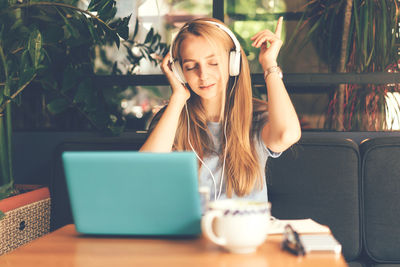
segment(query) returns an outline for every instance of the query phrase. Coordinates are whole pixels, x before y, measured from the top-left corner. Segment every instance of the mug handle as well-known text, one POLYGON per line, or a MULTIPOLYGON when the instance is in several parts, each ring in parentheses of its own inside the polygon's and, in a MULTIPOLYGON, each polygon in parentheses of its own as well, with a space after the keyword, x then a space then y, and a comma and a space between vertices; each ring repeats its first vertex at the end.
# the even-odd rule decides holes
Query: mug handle
POLYGON ((206 237, 216 244, 221 246, 225 246, 227 242, 226 243, 226 239, 217 236, 214 232, 212 227, 213 223, 214 220, 223 215, 222 211, 216 210, 212 210, 214 211, 208 211, 203 217, 201 222, 201 226, 204 233, 206 237))

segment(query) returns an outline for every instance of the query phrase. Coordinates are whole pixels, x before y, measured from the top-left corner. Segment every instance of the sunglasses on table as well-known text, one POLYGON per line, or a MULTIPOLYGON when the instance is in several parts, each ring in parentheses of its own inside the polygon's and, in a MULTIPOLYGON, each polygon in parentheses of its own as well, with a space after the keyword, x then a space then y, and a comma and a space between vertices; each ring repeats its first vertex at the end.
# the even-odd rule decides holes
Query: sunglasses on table
POLYGON ((285 226, 284 231, 284 239, 282 242, 282 249, 286 250, 295 255, 304 255, 305 251, 302 243, 299 237, 299 234, 294 230, 292 226, 288 224, 288 225, 285 226))

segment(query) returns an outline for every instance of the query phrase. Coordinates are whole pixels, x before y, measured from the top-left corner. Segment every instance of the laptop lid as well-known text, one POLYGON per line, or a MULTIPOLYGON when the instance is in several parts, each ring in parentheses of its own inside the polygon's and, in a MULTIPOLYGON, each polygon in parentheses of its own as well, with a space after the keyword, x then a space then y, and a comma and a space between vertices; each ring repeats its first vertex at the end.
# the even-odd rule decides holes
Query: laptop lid
POLYGON ((148 153, 133 151, 67 151, 62 153, 62 157, 74 223, 78 232, 86 234, 127 235, 197 235, 201 233, 200 227, 201 211, 200 199, 198 189, 198 171, 197 160, 193 152, 148 153))

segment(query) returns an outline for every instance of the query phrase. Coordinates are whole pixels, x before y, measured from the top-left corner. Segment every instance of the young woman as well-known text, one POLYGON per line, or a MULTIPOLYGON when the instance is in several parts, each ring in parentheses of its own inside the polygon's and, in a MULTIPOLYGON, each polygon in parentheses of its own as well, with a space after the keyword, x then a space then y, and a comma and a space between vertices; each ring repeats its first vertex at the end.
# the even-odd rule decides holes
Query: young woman
POLYGON ((277 64, 277 57, 282 44, 280 37, 282 26, 282 18, 279 18, 275 33, 268 30, 261 31, 251 38, 253 47, 260 48, 259 61, 264 71, 264 76, 267 88, 268 104, 262 101, 253 99, 248 61, 235 36, 223 23, 215 19, 198 19, 188 22, 180 29, 171 46, 171 52, 163 59, 161 67, 171 86, 172 92, 168 105, 158 112, 151 124, 149 136, 140 151, 154 152, 185 151, 195 151, 200 162, 199 186, 207 186, 210 190, 210 200, 229 198, 243 198, 261 201, 268 201, 265 174, 265 164, 269 156, 275 157, 299 140, 301 133, 299 121, 282 80, 282 73, 277 64))

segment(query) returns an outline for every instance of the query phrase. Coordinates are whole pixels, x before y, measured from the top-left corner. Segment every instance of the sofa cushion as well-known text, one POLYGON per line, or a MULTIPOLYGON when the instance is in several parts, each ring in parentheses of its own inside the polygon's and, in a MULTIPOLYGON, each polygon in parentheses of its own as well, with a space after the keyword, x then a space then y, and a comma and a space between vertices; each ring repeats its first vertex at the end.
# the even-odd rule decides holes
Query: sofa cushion
POLYGON ((363 197, 364 213, 363 215, 364 229, 363 233, 364 237, 365 249, 372 259, 381 263, 400 263, 400 169, 400 137, 385 137, 383 138, 376 138, 368 140, 360 145, 360 152, 363 158, 362 167, 363 197))
POLYGON ((361 250, 361 245, 359 185, 360 160, 358 146, 352 140, 318 137, 303 137, 299 142, 276 159, 268 159, 266 171, 269 199, 272 204, 272 215, 280 219, 290 219, 311 218, 320 223, 329 226, 333 234, 342 245, 343 256, 349 261, 356 259, 361 250))
POLYGON ((366 265, 364 263, 356 261, 350 261, 352 262, 347 262, 348 266, 351 267, 365 267, 366 265))

